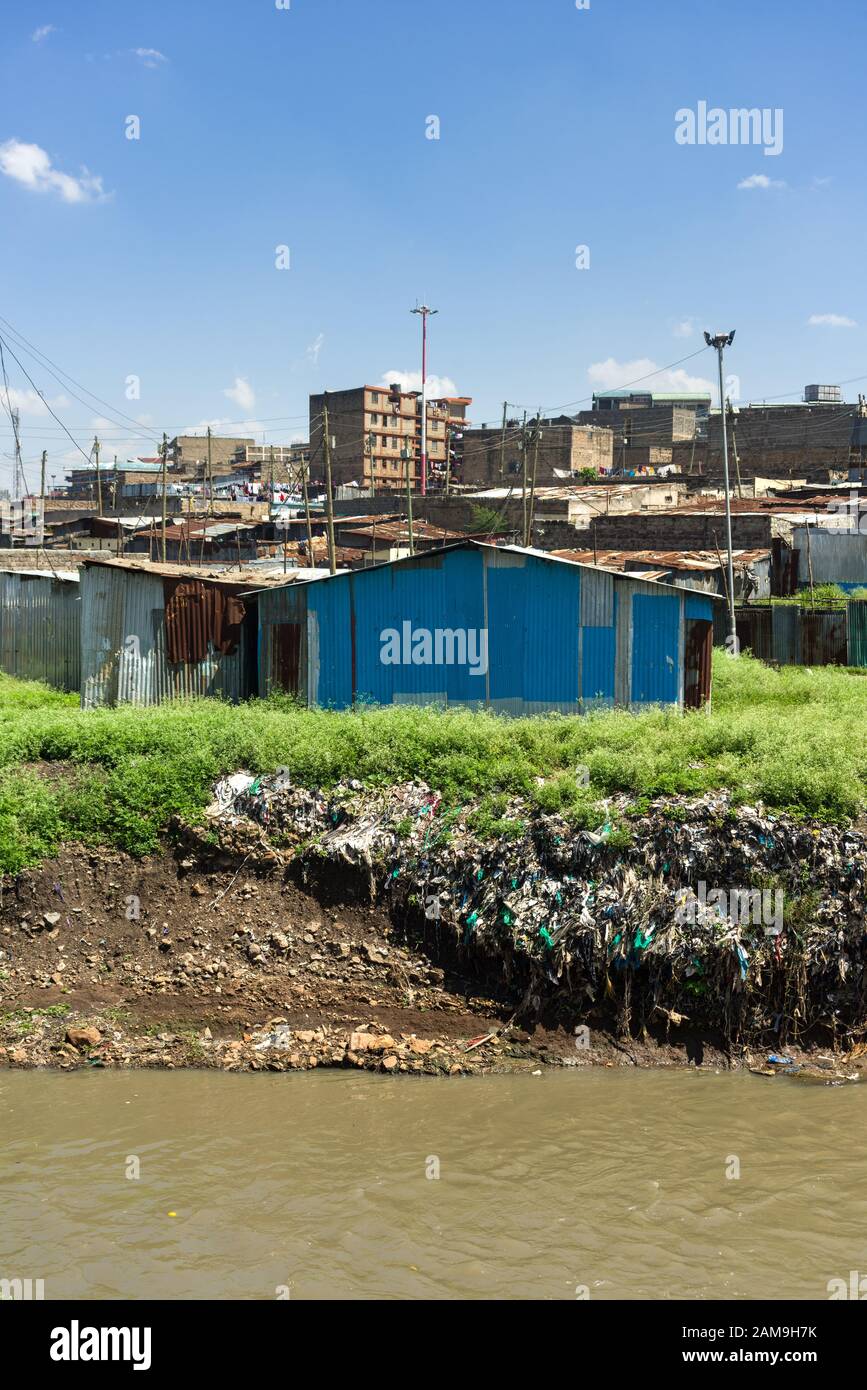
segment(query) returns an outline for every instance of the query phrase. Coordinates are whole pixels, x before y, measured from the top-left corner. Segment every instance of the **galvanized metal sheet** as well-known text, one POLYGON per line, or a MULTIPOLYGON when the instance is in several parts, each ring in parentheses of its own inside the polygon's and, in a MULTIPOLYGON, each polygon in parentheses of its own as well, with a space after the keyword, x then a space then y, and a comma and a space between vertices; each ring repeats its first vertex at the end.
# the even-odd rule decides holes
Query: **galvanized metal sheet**
POLYGON ((632 623, 633 627, 631 701, 633 706, 659 703, 678 704, 681 696, 680 684, 682 608, 681 599, 665 594, 635 593, 632 598, 632 623))
POLYGON ((847 605, 847 627, 848 645, 847 658, 849 666, 867 667, 867 600, 850 600, 847 605))
POLYGON ((55 688, 69 692, 78 691, 80 684, 81 605, 80 588, 77 578, 54 578, 50 571, 28 571, 0 572, 0 669, 18 678, 43 681, 55 688))

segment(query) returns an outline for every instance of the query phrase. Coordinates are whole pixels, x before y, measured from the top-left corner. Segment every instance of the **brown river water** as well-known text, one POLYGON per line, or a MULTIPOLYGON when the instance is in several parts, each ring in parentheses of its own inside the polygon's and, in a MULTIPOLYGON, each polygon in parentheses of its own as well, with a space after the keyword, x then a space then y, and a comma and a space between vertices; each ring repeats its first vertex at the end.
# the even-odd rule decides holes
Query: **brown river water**
POLYGON ((829 1281, 867 1273, 867 1189, 864 1152, 866 1095, 860 1085, 832 1088, 737 1074, 591 1069, 518 1076, 436 1080, 340 1074, 227 1075, 213 1072, 7 1072, 0 1076, 0 1278, 43 1279, 45 1298, 372 1298, 827 1299, 829 1281))

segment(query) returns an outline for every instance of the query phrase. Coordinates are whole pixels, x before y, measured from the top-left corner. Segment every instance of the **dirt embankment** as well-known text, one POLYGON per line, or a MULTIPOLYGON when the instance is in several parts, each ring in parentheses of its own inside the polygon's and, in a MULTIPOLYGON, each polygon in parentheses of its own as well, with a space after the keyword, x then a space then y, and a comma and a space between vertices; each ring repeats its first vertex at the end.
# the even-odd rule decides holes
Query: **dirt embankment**
POLYGON ((633 822, 630 836, 576 830, 560 815, 530 815, 524 805, 508 806, 510 833, 488 842, 477 837, 467 812, 444 811, 437 797, 419 783, 370 796, 355 783, 329 797, 258 780, 251 790, 225 797, 206 826, 173 826, 173 848, 140 862, 113 851, 67 847, 57 858, 0 884, 0 1064, 15 1066, 194 1066, 282 1070, 330 1066, 435 1074, 536 1069, 542 1064, 747 1066, 762 1073, 831 1082, 860 1079, 866 1029, 867 935, 864 930, 867 842, 861 831, 838 831, 714 803, 661 803, 633 822), (741 882, 748 869, 750 885, 770 880, 786 903, 758 922, 743 921, 713 905, 704 882, 741 882))
POLYGON ((0 910, 0 1061, 13 1066, 200 1066, 281 1070, 333 1065, 436 1074, 535 1067, 549 1055, 568 1054, 569 1038, 506 1027, 511 1012, 504 1002, 484 997, 477 983, 404 943, 388 915, 379 908, 324 902, 293 885, 280 866, 202 868, 170 851, 145 861, 72 846, 40 868, 5 882, 0 910))

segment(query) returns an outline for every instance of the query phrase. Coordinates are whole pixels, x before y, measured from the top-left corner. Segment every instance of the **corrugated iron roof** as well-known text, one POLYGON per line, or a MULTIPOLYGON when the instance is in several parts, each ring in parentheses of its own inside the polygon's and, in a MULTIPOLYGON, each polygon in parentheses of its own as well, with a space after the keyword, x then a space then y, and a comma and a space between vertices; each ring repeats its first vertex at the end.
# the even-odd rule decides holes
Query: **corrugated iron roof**
MULTIPOLYGON (((558 557, 586 564, 595 563, 604 568, 623 570, 632 563, 640 562, 663 566, 667 569, 711 572, 720 568, 720 558, 712 551, 614 550, 610 549, 584 550, 561 549, 551 552, 558 557)), ((732 550, 733 565, 738 568, 745 567, 770 557, 771 551, 767 548, 747 550, 732 550)), ((727 553, 721 551, 724 564, 727 553)))
POLYGON ((146 576, 177 578, 199 578, 225 584, 249 583, 254 589, 257 585, 269 587, 277 581, 284 583, 291 582, 291 570, 285 576, 282 571, 277 572, 210 566, 193 566, 177 564, 152 562, 144 558, 123 557, 125 558, 88 559, 84 561, 83 568, 100 567, 117 569, 146 576))
MULTIPOLYGON (((612 571, 600 565, 575 561, 555 553, 514 545, 492 545, 476 540, 465 539, 460 542, 445 545, 437 549, 376 564, 354 572, 356 576, 370 574, 388 567, 411 567, 422 562, 428 562, 437 555, 469 548, 489 550, 497 554, 505 552, 532 557, 556 565, 573 565, 599 573, 610 575, 612 571)), ((681 587, 657 581, 652 581, 657 588, 668 590, 680 596, 683 591, 681 587)), ((701 596, 713 601, 723 601, 722 596, 709 593, 701 596)), ((340 578, 340 573, 324 575, 322 582, 340 578)), ((635 576, 643 581, 648 580, 646 575, 635 576)))
POLYGON ((40 578, 78 583, 79 579, 78 571, 54 570, 49 568, 41 569, 10 567, 0 567, 0 574, 13 574, 26 577, 40 578))

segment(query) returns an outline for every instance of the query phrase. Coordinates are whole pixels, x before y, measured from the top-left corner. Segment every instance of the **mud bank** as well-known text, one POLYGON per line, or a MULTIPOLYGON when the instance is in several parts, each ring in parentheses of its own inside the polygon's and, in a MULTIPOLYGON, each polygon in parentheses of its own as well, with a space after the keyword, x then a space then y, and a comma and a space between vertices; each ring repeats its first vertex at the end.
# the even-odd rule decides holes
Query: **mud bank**
POLYGON ((578 830, 564 814, 542 815, 513 799, 493 834, 480 835, 474 807, 448 808, 421 783, 370 794, 355 783, 327 796, 275 782, 251 781, 243 793, 223 788, 205 825, 172 827, 172 846, 146 861, 107 851, 67 847, 57 859, 4 881, 0 919, 0 1062, 10 1066, 120 1066, 290 1070, 329 1066, 442 1075, 588 1065, 746 1067, 765 1075, 831 1082, 860 1078, 867 1022, 863 899, 867 846, 862 833, 768 815, 759 807, 733 810, 723 797, 661 802, 628 819, 617 804, 597 831, 578 830), (745 882, 784 894, 781 923, 734 921, 694 889, 745 882))
POLYGON ((139 862, 124 855, 69 846, 59 857, 4 883, 0 917, 0 1063, 13 1067, 211 1067, 226 1070, 305 1070, 324 1065, 440 1075, 535 1070, 541 1065, 632 1064, 649 1059, 677 1065, 680 1049, 621 1043, 602 1034, 580 1052, 564 1030, 520 1027, 506 998, 489 998, 471 973, 415 949, 383 908, 344 902, 337 873, 317 897, 295 886, 283 865, 262 854, 255 864, 205 845, 196 861, 177 848, 139 862))

